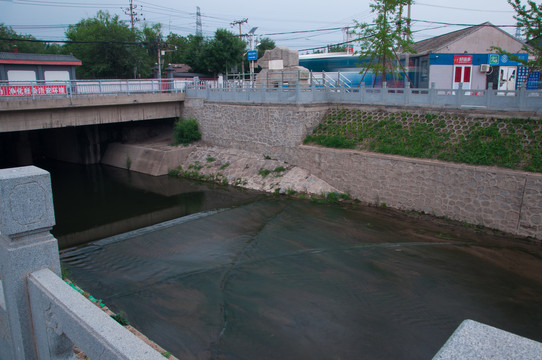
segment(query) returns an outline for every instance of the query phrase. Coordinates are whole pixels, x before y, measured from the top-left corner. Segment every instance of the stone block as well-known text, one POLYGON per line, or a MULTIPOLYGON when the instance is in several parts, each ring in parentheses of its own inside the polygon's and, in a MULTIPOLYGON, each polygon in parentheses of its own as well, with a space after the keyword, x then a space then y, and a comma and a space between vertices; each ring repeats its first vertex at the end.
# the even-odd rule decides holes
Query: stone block
POLYGON ((55 221, 50 176, 48 172, 33 166, 28 166, 24 167, 4 169, 0 171, 0 234, 9 237, 19 234, 23 234, 42 229, 49 230, 55 225, 55 221))
POLYGON ((542 353, 542 343, 537 342, 484 324, 470 320, 465 320, 452 335, 441 349, 432 360, 463 360, 510 359, 532 360, 539 359, 542 353))
POLYGON ((299 65, 299 56, 297 50, 290 49, 287 47, 281 46, 270 50, 266 50, 265 54, 258 60, 257 65, 265 69, 269 69, 269 61, 279 60, 283 60, 283 67, 285 68, 299 65))

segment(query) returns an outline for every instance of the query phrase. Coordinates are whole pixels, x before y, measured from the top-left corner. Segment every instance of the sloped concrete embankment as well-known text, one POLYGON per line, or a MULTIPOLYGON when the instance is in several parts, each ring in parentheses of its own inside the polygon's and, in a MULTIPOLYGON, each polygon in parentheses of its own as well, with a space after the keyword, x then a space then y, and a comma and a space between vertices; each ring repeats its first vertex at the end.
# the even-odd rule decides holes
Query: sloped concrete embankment
POLYGON ((274 159, 262 154, 257 154, 243 150, 204 146, 170 146, 164 143, 154 144, 126 144, 114 143, 109 146, 101 163, 113 166, 156 176, 168 174, 169 170, 176 170, 189 173, 191 177, 203 180, 209 180, 261 191, 282 193, 293 192, 319 195, 339 191, 326 182, 311 174, 308 170, 274 159))

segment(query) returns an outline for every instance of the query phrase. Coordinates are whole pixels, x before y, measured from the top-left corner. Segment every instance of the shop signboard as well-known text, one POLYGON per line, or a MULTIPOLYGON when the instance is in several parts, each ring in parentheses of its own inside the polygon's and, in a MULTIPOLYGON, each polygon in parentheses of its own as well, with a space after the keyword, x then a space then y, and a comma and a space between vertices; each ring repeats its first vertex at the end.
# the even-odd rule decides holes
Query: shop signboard
POLYGON ((471 65, 472 63, 473 56, 471 55, 465 55, 461 54, 463 55, 454 55, 454 65, 471 65))

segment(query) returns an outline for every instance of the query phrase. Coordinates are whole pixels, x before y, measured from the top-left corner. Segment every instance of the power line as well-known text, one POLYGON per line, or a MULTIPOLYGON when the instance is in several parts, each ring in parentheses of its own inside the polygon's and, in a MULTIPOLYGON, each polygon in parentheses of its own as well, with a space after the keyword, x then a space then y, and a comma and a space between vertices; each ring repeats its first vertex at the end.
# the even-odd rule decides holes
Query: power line
POLYGON ((13 4, 26 5, 38 6, 49 7, 61 7, 84 8, 117 8, 125 4, 98 3, 79 3, 67 2, 47 1, 41 2, 29 0, 28 1, 24 0, 15 0, 13 4))
POLYGON ((444 25, 453 26, 475 27, 477 26, 480 27, 486 27, 484 26, 491 27, 514 27, 514 28, 518 25, 503 25, 483 24, 474 24, 454 23, 443 22, 424 20, 412 19, 412 21, 425 23, 434 24, 444 25))
POLYGON ((102 41, 99 40, 87 41, 59 40, 48 40, 32 39, 10 38, 4 38, 0 37, 0 41, 23 42, 46 43, 56 43, 79 44, 109 44, 132 45, 148 45, 152 42, 137 42, 115 41, 106 40, 102 41))
POLYGON ((415 5, 420 5, 424 6, 440 8, 456 10, 469 11, 483 12, 488 13, 486 12, 499 13, 514 13, 514 11, 512 10, 501 10, 481 9, 474 9, 466 8, 454 7, 438 5, 422 3, 416 1, 415 5))
POLYGON ((278 35, 291 34, 300 33, 315 32, 326 31, 337 30, 341 30, 345 27, 343 26, 341 27, 331 28, 323 29, 303 30, 295 31, 283 32, 275 33, 261 34, 261 36, 271 36, 278 35))

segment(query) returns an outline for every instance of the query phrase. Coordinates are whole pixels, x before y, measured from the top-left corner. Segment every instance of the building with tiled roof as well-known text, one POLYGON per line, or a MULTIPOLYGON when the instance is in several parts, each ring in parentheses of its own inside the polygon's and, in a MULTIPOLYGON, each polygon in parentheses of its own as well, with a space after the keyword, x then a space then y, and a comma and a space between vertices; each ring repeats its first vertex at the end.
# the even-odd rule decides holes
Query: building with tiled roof
POLYGON ((75 67, 82 65, 81 61, 72 55, 39 54, 8 52, 0 52, 0 82, 11 81, 66 81, 75 79, 75 67))
POLYGON ((436 88, 445 89, 462 87, 468 89, 485 89, 491 83, 495 89, 514 90, 527 80, 527 76, 531 75, 534 83, 530 83, 531 87, 538 87, 538 83, 534 84, 535 77, 539 74, 529 74, 527 68, 520 63, 511 59, 507 55, 498 55, 492 47, 497 47, 514 54, 519 58, 524 60, 528 59, 528 55, 525 51, 523 42, 488 22, 449 33, 414 43, 412 47, 416 52, 410 55, 409 68, 409 76, 415 88, 427 88, 434 84, 436 88))

